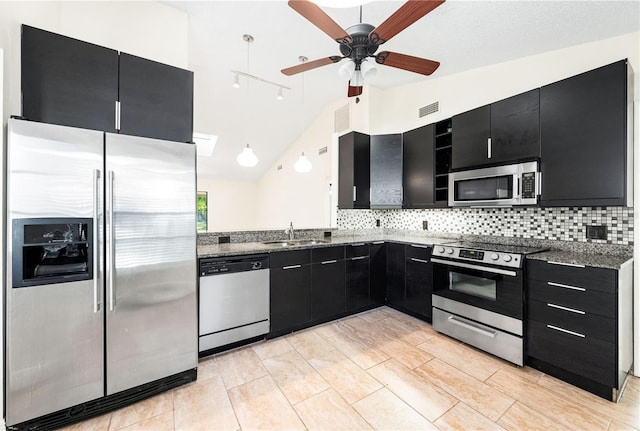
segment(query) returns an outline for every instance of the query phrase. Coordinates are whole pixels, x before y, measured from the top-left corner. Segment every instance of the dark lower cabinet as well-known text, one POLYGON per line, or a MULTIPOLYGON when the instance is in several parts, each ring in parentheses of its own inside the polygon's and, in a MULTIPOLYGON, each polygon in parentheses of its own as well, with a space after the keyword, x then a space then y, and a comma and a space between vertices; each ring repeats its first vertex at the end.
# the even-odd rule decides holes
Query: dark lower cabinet
POLYGON ((405 304, 405 244, 387 243, 386 246, 386 300, 387 304, 395 308, 404 308, 405 304))
POLYGON ((406 248, 405 271, 405 308, 411 312, 426 320, 431 321, 432 313, 432 300, 431 300, 433 280, 433 275, 432 264, 430 260, 432 248, 415 245, 408 245, 406 248))
POLYGON ((369 255, 358 256, 347 258, 346 263, 346 307, 347 311, 353 311, 366 308, 370 303, 370 268, 369 255))
POLYGON ((620 321, 631 321, 632 309, 632 266, 629 262, 618 271, 607 269, 532 261, 527 261, 527 364, 542 371, 610 400, 616 401, 632 364, 632 347, 633 343, 631 331, 618 329, 620 321))
POLYGON ((627 60, 623 60, 540 88, 540 113, 542 192, 540 200, 540 206, 600 206, 625 205, 627 201, 626 191, 627 179, 627 140, 629 135, 628 112, 632 99, 627 82, 628 76, 627 60))
POLYGON ((311 307, 311 277, 310 250, 302 250, 298 251, 271 253, 270 258, 270 337, 278 336, 303 327, 312 320, 311 307))
POLYGON ((345 262, 344 258, 345 249, 343 245, 338 247, 333 247, 312 249, 311 281, 312 291, 312 320, 315 322, 328 320, 343 315, 346 310, 345 262))
POLYGON ((375 242, 370 244, 370 263, 369 267, 370 271, 370 294, 371 304, 375 306, 383 305, 386 299, 387 279, 386 256, 386 244, 383 242, 375 242))

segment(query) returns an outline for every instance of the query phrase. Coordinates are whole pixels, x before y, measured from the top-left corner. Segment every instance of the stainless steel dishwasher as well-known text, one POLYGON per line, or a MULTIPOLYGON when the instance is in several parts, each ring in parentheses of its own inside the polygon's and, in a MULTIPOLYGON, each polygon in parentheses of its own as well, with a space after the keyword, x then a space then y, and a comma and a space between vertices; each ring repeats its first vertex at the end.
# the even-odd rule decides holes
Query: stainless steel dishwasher
POLYGON ((253 338, 268 333, 270 329, 269 282, 269 255, 250 255, 236 257, 208 258, 200 259, 199 314, 199 352, 206 352, 233 343, 253 338))

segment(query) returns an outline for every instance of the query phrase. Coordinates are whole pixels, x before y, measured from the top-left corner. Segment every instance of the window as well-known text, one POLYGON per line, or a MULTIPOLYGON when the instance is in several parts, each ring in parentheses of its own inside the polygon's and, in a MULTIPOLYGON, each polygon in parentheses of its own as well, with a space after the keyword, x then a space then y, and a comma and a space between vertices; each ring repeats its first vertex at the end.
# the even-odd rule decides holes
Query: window
POLYGON ((208 205, 207 196, 207 192, 197 192, 197 231, 207 231, 207 215, 208 205))

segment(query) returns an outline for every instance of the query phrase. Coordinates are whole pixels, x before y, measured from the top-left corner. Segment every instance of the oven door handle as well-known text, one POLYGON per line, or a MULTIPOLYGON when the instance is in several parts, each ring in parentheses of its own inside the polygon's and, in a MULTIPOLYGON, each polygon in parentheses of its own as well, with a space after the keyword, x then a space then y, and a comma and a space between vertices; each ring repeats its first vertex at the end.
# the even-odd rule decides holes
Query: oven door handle
POLYGON ((477 326, 471 322, 462 319, 456 316, 449 316, 448 319, 450 322, 454 324, 486 336, 493 338, 496 336, 496 332, 485 329, 482 327, 477 326))
POLYGON ((437 263, 451 266, 464 268, 469 269, 474 269, 482 271, 504 275, 515 277, 518 274, 514 271, 505 270, 501 269, 470 264, 450 261, 435 258, 431 258, 431 263, 437 263))

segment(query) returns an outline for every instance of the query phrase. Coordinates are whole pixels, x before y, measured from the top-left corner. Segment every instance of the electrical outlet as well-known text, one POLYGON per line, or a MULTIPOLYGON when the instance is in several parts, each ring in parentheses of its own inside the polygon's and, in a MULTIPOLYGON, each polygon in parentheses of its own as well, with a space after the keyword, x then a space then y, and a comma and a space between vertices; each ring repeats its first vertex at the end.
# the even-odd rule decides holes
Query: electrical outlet
POLYGON ((586 226, 586 239, 607 240, 607 225, 602 225, 600 226, 586 226))
POLYGON ((422 229, 424 230, 428 230, 428 220, 423 220, 422 223, 422 229))
POLYGON ((375 220, 376 224, 376 227, 380 227, 381 225, 380 220, 378 219, 375 220))

